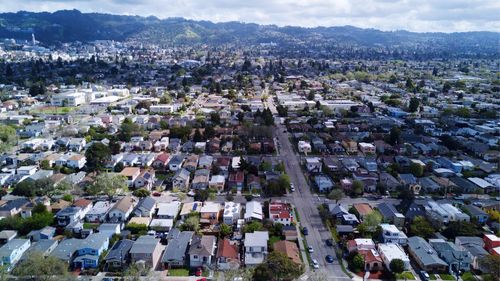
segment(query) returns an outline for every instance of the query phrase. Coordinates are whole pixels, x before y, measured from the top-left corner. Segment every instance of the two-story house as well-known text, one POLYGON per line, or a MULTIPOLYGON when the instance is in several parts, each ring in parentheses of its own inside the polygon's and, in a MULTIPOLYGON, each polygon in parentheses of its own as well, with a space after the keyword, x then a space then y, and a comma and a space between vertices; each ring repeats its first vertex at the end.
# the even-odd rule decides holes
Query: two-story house
POLYGON ((266 231, 256 231, 252 233, 245 233, 244 246, 245 247, 244 252, 245 256, 244 260, 246 266, 255 266, 259 264, 263 263, 268 254, 268 247, 269 233, 266 231))
POLYGON ((193 237, 189 251, 190 263, 190 267, 194 268, 206 265, 210 266, 212 263, 214 258, 216 246, 216 236, 202 235, 204 236, 195 235, 193 237))

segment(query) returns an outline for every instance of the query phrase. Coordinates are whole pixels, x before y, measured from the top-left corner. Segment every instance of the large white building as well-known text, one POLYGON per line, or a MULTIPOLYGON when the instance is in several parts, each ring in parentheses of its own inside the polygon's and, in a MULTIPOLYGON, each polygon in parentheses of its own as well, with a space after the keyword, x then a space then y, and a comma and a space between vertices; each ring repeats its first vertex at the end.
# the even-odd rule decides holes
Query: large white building
POLYGON ((381 243, 379 244, 378 245, 378 250, 383 261, 385 266, 389 269, 390 269, 390 265, 391 261, 395 259, 399 259, 403 261, 405 266, 406 270, 410 268, 410 262, 409 258, 399 244, 387 243, 385 244, 381 243))
POLYGON ((51 101, 51 105, 56 106, 78 106, 86 103, 86 94, 82 92, 70 92, 68 93, 63 93, 56 95, 52 96, 51 101))

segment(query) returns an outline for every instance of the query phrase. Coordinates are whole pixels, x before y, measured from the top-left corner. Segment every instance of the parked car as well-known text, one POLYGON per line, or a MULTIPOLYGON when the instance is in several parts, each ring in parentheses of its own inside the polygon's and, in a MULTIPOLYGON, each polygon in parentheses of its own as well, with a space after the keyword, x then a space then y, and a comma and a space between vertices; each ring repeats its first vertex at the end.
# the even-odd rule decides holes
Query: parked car
POLYGON ((315 259, 313 259, 312 262, 313 268, 318 269, 319 268, 319 264, 317 260, 315 259))
POLYGON ((308 235, 308 231, 307 227, 303 227, 302 229, 302 233, 305 235, 308 235))
POLYGON ((425 271, 420 271, 420 275, 423 281, 426 281, 430 279, 430 278, 429 274, 425 271))
POLYGON ((331 239, 327 239, 326 241, 326 245, 330 247, 334 246, 333 245, 333 240, 331 239))
POLYGON ((308 246, 308 251, 309 253, 313 253, 314 251, 312 246, 308 246))
POLYGON ((328 254, 325 258, 325 260, 329 263, 333 263, 334 259, 333 260, 333 256, 329 255, 328 254))
POLYGON ((202 268, 200 267, 198 267, 195 273, 195 276, 201 276, 202 274, 202 268))

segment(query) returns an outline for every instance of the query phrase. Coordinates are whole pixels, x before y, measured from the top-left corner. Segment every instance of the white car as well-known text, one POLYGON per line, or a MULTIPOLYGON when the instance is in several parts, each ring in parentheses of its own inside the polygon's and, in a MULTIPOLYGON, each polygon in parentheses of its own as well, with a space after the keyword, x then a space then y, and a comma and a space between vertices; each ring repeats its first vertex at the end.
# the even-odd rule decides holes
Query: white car
POLYGON ((308 246, 308 251, 309 253, 313 253, 314 251, 312 247, 313 246, 308 246))
POLYGON ((313 259, 312 262, 313 268, 318 269, 319 269, 319 264, 317 260, 315 259, 313 259))

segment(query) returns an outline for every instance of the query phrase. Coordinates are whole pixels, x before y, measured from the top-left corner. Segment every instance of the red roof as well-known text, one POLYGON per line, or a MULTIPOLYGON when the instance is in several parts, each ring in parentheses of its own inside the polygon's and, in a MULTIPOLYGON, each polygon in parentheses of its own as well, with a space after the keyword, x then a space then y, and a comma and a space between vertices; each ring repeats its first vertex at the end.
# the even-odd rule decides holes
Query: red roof
POLYGON ((167 153, 161 153, 163 154, 159 154, 156 158, 157 161, 160 161, 164 163, 168 162, 168 161, 170 157, 171 156, 167 153))
POLYGON ((73 205, 77 207, 85 208, 86 207, 91 204, 92 204, 92 201, 87 200, 82 198, 83 199, 79 199, 75 201, 73 205))
POLYGON ((232 245, 228 239, 220 239, 218 245, 218 250, 217 257, 223 257, 235 259, 237 260, 239 257, 238 252, 238 248, 236 245, 232 245))

